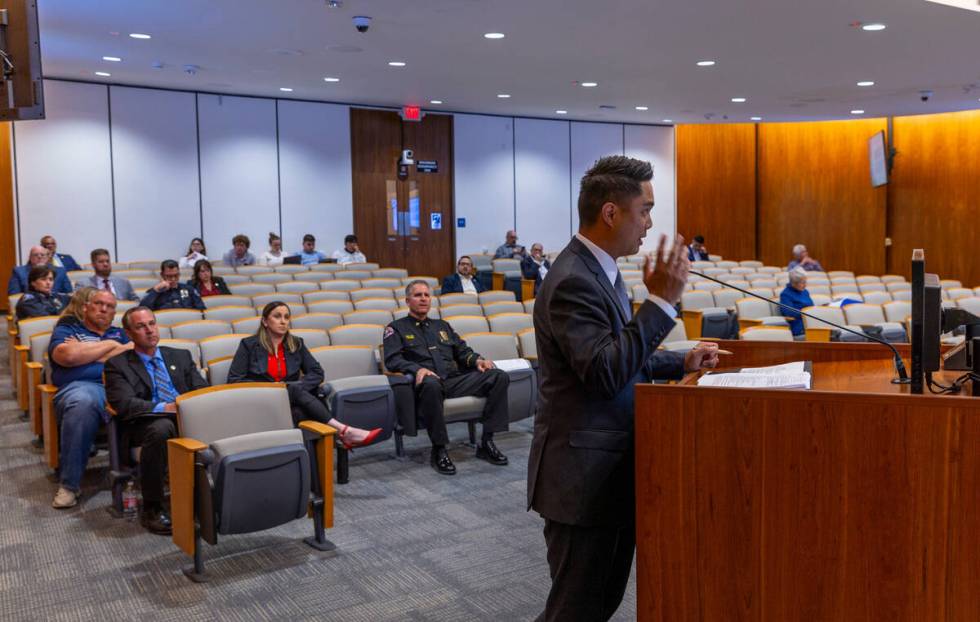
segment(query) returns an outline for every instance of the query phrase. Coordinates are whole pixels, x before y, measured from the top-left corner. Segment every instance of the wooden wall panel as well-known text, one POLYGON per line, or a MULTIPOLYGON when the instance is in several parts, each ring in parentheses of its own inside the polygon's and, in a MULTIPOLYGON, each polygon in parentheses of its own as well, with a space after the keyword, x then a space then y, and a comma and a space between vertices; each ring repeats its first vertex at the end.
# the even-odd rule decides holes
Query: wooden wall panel
POLYGON ((887 189, 870 186, 868 140, 874 133, 887 128, 884 118, 846 121, 759 125, 758 183, 758 258, 767 264, 784 266, 790 261, 792 245, 802 242, 827 270, 841 269, 852 270, 859 274, 882 274, 885 268, 886 204, 887 189))
POLYGON ((736 259, 747 259, 756 257, 756 127, 752 124, 727 124, 723 125, 678 125, 676 131, 677 231, 688 240, 698 234, 704 234, 709 252, 736 259))
MULTIPOLYGON (((16 253, 16 235, 15 230, 16 224, 14 216, 13 175, 11 156, 11 123, 0 123, 0 274, 5 279, 10 275, 13 267, 19 263, 16 253)), ((5 295, 0 302, 0 309, 6 310, 7 304, 7 299, 5 295)))
POLYGON ((888 253, 888 271, 909 276, 911 252, 915 248, 925 248, 927 270, 947 278, 959 279, 968 287, 980 286, 980 267, 975 248, 980 232, 980 110, 936 115, 903 117, 895 118, 893 123, 894 143, 897 153, 889 187, 889 234, 894 242, 888 253))

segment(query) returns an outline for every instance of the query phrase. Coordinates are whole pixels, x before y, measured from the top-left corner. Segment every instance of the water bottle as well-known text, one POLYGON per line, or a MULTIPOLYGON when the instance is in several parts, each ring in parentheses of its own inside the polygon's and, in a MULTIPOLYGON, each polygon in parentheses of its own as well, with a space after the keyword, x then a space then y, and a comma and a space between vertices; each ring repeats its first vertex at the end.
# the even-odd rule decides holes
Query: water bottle
POLYGON ((135 484, 131 479, 127 484, 123 492, 123 514, 127 521, 135 521, 138 514, 139 499, 135 488, 135 484))

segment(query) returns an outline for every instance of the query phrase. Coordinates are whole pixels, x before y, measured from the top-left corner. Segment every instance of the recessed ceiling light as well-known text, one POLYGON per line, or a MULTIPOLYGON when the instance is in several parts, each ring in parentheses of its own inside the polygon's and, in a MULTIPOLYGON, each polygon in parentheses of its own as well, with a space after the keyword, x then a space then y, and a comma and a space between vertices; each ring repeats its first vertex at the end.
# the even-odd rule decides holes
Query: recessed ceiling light
POLYGON ((103 55, 102 60, 110 62, 120 62, 123 60, 119 57, 111 56, 104 56, 103 55))
POLYGON ((872 86, 876 83, 873 81, 860 81, 855 84, 860 87, 867 87, 872 86))
POLYGON ((97 71, 96 70, 95 75, 102 77, 109 77, 112 75, 108 72, 101 71, 97 71))
POLYGON ((324 81, 330 83, 335 83, 340 81, 340 78, 334 77, 324 77, 324 81))
POLYGON ((555 113, 559 115, 563 115, 567 114, 567 110, 562 110, 560 109, 555 111, 555 113))
POLYGON ((151 39, 151 35, 142 33, 130 33, 129 36, 131 38, 144 40, 151 39))
POLYGON ((485 33, 484 36, 487 39, 501 39, 505 38, 505 34, 503 33, 495 32, 491 32, 489 33, 485 33))
POLYGON ((673 120, 671 119, 663 119, 662 122, 665 123, 673 123, 673 120))
POLYGON ((635 110, 640 111, 647 111, 649 107, 645 106, 637 106, 636 105, 635 110))
POLYGON ((402 67, 406 66, 406 63, 402 61, 390 61, 389 60, 388 65, 392 67, 402 67))
POLYGON ((430 100, 430 103, 434 105, 439 105, 443 104, 443 101, 442 100, 432 99, 434 100, 430 100))
POLYGON ((850 111, 851 114, 856 115, 864 114, 865 111, 861 109, 855 109, 850 111))
POLYGON ((866 31, 880 31, 886 29, 886 25, 882 23, 869 23, 862 25, 862 29, 866 31))
POLYGON ((695 63, 700 67, 708 67, 716 65, 716 61, 710 60, 702 60, 695 63))
POLYGON ((731 102, 736 103, 744 103, 748 100, 744 97, 733 97, 732 99, 731 97, 731 102))
POLYGON ((598 82, 581 82, 581 86, 583 87, 590 88, 598 86, 598 82))
POLYGON ((503 99, 510 98, 511 96, 512 95, 508 94, 500 93, 502 94, 497 94, 497 97, 503 99))
POLYGON ((758 116, 754 116, 750 117, 750 120, 755 121, 761 121, 762 119, 762 117, 758 116))
POLYGON ((293 90, 293 88, 285 87, 280 87, 279 90, 283 92, 292 92, 293 90))

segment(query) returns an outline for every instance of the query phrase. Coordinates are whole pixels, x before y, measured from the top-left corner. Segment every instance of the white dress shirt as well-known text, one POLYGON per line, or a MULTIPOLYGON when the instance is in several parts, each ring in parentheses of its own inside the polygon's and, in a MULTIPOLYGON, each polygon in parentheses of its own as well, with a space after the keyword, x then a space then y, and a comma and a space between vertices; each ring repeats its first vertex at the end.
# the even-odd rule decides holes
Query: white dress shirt
POLYGON ((477 297, 478 292, 473 281, 473 276, 463 276, 462 274, 458 274, 460 279, 462 288, 462 293, 471 294, 477 297))
POLYGON ((366 263, 366 257, 362 252, 358 251, 351 253, 347 252, 346 249, 339 249, 334 252, 332 256, 338 264, 361 263, 366 263))

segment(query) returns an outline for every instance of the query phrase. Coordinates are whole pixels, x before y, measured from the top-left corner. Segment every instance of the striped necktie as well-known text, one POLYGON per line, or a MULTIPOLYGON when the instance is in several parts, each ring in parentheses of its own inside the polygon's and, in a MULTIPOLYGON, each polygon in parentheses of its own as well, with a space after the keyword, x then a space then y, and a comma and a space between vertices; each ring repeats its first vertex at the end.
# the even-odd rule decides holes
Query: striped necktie
POLYGON ((154 372, 153 379, 157 395, 157 402, 170 403, 174 402, 177 396, 168 373, 165 366, 165 362, 157 358, 152 359, 154 372))

